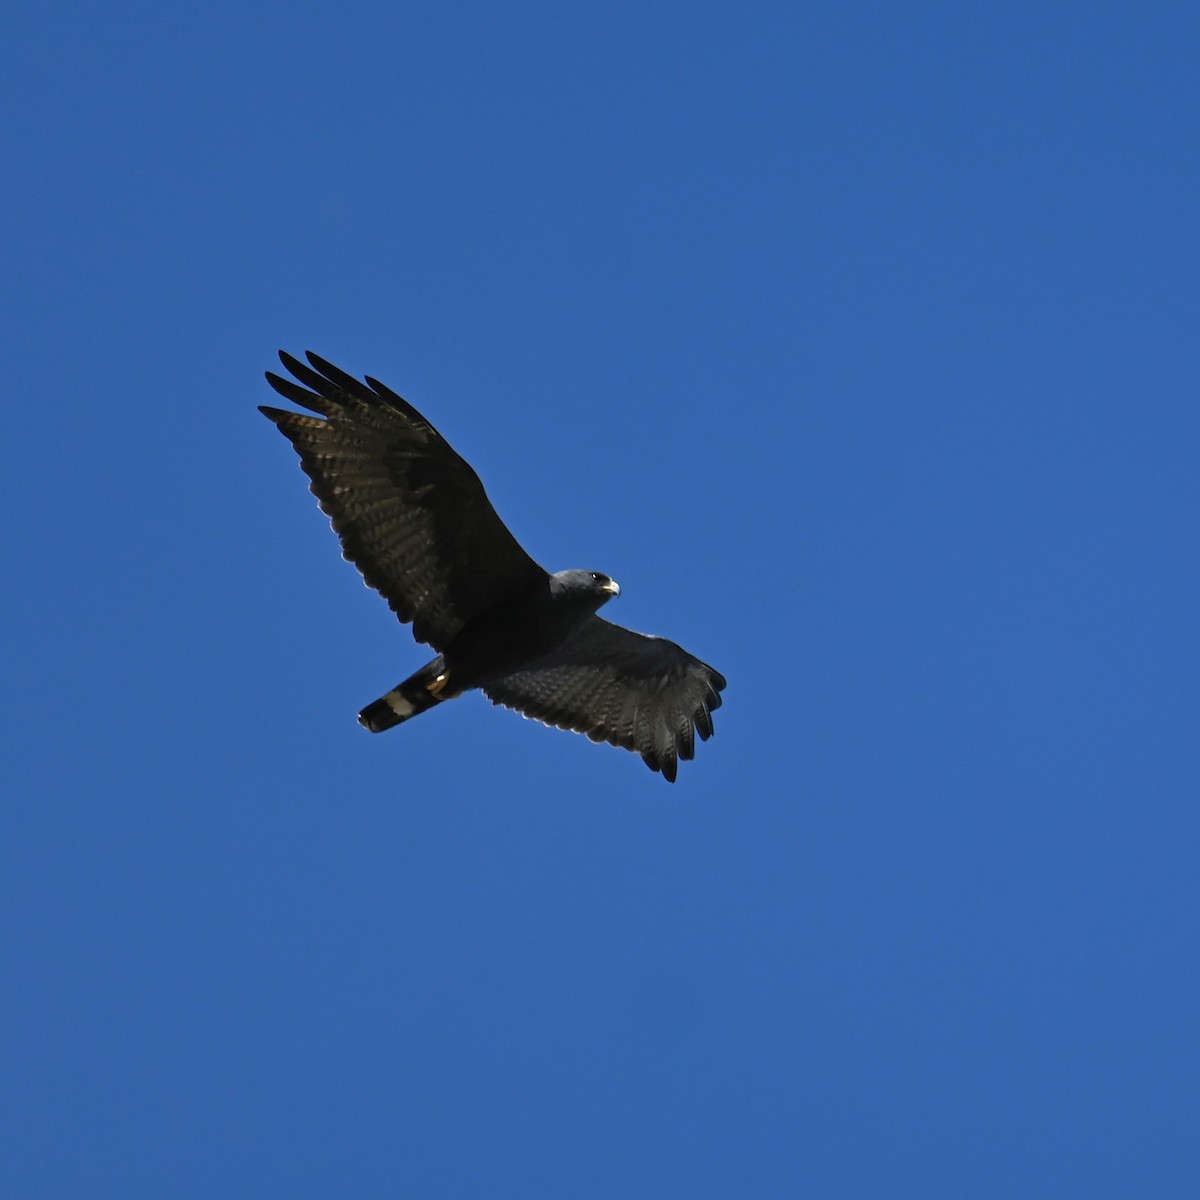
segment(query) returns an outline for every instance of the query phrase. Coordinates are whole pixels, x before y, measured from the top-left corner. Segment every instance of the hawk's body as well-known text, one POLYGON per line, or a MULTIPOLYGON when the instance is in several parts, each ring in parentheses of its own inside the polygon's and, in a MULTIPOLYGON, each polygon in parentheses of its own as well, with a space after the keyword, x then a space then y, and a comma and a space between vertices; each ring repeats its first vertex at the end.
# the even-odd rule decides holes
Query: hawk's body
POLYGON ((468 689, 479 687, 493 700, 544 722, 636 751, 652 769, 674 781, 677 759, 693 757, 695 730, 704 740, 712 734, 711 711, 720 705, 724 677, 671 642, 640 634, 600 619, 595 611, 621 589, 604 574, 576 570, 549 574, 524 551, 494 511, 475 472, 406 401, 368 376, 365 384, 309 353, 310 367, 281 352, 282 363, 305 387, 271 373, 266 376, 277 392, 321 417, 265 407, 261 409, 293 444, 348 557, 404 623, 412 623, 414 636, 440 652, 430 664, 362 711, 360 721, 373 732, 382 731, 468 689))

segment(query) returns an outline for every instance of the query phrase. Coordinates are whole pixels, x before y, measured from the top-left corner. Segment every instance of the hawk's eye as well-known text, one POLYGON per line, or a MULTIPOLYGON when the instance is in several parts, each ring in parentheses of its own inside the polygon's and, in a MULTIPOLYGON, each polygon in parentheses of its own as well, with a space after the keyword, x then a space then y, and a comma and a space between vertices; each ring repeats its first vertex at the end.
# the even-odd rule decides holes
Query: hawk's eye
POLYGON ((606 580, 604 576, 598 573, 592 572, 591 576, 594 582, 599 583, 604 583, 606 580))

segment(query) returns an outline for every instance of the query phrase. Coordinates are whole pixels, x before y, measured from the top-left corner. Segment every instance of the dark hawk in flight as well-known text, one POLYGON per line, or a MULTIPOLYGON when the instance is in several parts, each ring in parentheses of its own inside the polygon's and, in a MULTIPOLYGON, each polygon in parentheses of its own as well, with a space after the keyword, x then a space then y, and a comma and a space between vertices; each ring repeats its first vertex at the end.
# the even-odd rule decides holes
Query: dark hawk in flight
POLYGON ((280 360, 299 383, 268 372, 267 379, 275 391, 318 417, 264 406, 260 409, 294 445, 312 488, 350 560, 418 640, 437 650, 437 658, 360 712, 359 721, 371 732, 383 731, 472 688, 529 717, 640 753, 647 766, 674 782, 678 760, 693 758, 695 733, 705 740, 713 734, 712 711, 721 705, 722 675, 668 640, 637 633, 599 618, 596 611, 621 590, 607 575, 582 569, 549 574, 524 551, 492 507, 477 475, 417 410, 370 376, 363 383, 309 352, 307 365, 281 351, 280 360))

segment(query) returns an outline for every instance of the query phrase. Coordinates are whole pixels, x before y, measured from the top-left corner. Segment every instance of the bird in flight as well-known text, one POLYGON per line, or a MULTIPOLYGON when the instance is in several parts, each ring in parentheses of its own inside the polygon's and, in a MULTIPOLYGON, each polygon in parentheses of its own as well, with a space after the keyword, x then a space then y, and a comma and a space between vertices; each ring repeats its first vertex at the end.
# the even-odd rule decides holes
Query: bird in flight
POLYGON ((596 611, 621 591, 604 573, 578 569, 549 574, 527 554, 495 512, 475 471, 408 402, 369 376, 358 380, 310 352, 305 364, 281 350, 279 359, 298 383, 267 371, 266 378, 276 392, 317 416, 264 406, 260 409, 296 448, 302 467, 348 558, 415 637, 438 652, 433 660, 360 712, 359 722, 373 733, 384 731, 470 689, 479 688, 491 701, 551 725, 639 753, 648 767, 674 782, 679 759, 693 759, 695 733, 707 740, 726 679, 671 641, 635 632, 600 618, 596 611))

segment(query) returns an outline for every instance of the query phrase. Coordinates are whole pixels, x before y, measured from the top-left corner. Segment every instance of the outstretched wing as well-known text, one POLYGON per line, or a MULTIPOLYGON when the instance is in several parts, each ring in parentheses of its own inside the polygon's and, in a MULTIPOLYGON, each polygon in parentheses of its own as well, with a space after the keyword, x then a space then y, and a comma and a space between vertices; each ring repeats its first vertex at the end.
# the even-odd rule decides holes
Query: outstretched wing
POLYGON ((669 640, 643 635, 591 615, 555 652, 525 669, 488 684, 483 689, 493 703, 504 705, 549 725, 584 733, 593 741, 604 741, 639 753, 648 766, 674 782, 678 759, 693 759, 695 731, 704 741, 713 734, 711 712, 720 706, 725 678, 669 640))
POLYGON ((367 584, 379 592, 402 622, 412 622, 414 638, 441 651, 467 622, 508 595, 545 580, 546 572, 525 552, 495 512, 476 473, 411 405, 369 376, 363 384, 312 353, 306 354, 311 367, 280 351, 281 362, 303 386, 269 372, 266 379, 279 394, 321 416, 316 417, 263 406, 261 410, 295 446, 314 493, 342 543, 345 558, 357 565, 367 584))

